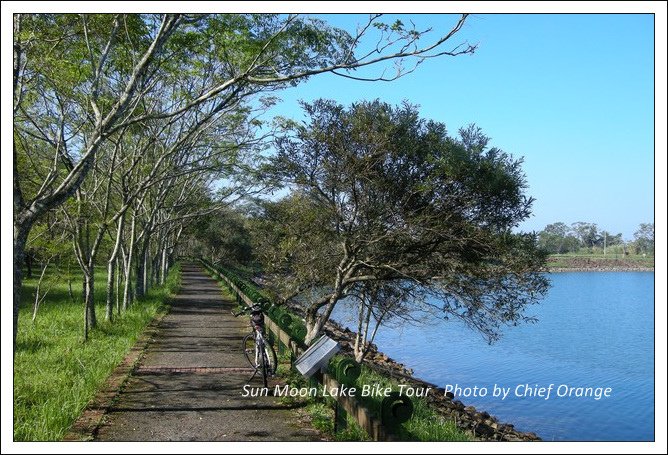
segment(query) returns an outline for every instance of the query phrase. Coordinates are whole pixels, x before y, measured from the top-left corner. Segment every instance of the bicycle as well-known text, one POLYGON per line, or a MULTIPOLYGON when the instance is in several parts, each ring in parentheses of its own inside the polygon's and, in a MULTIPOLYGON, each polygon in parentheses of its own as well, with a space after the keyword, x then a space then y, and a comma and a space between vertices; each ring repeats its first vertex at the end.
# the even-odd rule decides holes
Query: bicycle
POLYGON ((250 323, 252 328, 252 332, 244 337, 242 343, 242 347, 244 355, 254 371, 249 381, 253 379, 258 372, 261 372, 264 388, 268 387, 268 377, 272 376, 275 374, 278 363, 277 355, 272 345, 265 340, 265 331, 264 316, 261 305, 255 304, 251 307, 246 307, 237 313, 231 312, 235 317, 245 313, 250 313, 250 323))

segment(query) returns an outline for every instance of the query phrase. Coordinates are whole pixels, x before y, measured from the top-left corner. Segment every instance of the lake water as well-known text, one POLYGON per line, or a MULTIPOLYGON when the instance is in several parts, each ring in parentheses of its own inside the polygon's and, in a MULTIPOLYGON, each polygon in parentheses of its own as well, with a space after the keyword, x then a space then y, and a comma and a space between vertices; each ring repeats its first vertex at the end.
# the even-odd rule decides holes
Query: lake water
MULTIPOLYGON (((524 431, 533 431, 546 441, 649 441, 654 439, 654 273, 650 272, 551 273, 552 288, 543 303, 531 307, 527 313, 538 317, 540 322, 506 329, 501 340, 490 346, 480 336, 458 321, 435 319, 429 326, 382 327, 375 339, 379 349, 414 370, 415 376, 443 387, 459 385, 460 389, 478 387, 478 396, 485 388, 487 396, 457 397, 466 405, 473 405, 524 431), (560 396, 570 387, 610 388, 609 397, 581 396, 560 396), (506 399, 492 396, 495 386, 509 390, 506 399), (542 397, 526 395, 526 388, 534 390, 546 387, 542 397), (549 397, 547 391, 552 383, 549 397)), ((334 316, 345 324, 346 312, 342 306, 334 316)))

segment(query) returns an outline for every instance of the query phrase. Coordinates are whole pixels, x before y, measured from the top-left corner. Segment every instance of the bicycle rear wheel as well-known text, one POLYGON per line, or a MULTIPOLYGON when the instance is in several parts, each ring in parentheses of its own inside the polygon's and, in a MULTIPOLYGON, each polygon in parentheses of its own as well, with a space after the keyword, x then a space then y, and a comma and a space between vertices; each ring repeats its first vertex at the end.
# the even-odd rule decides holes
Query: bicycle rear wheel
POLYGON ((262 338, 259 342, 261 346, 262 350, 260 357, 261 357, 261 363, 260 367, 263 378, 264 387, 268 387, 268 377, 273 376, 276 370, 277 366, 277 357, 273 347, 269 344, 262 338))

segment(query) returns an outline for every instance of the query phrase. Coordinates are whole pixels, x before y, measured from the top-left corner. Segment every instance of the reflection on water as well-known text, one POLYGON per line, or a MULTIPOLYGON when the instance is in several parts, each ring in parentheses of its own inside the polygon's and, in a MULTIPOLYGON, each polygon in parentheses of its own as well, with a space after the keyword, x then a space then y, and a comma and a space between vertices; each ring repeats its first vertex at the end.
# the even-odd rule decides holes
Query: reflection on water
MULTIPOLYGON (((535 432, 545 440, 623 440, 646 441, 654 438, 654 272, 615 272, 551 274, 552 287, 547 298, 527 312, 538 317, 539 323, 508 328, 500 341, 490 346, 480 336, 457 321, 436 319, 427 325, 382 328, 375 339, 379 349, 414 370, 416 376, 439 385, 486 389, 486 396, 461 398, 463 402, 483 409, 514 425, 519 430, 535 432), (611 388, 610 397, 578 396, 586 388, 611 388), (547 390, 540 396, 526 396, 525 390, 536 390, 542 387, 547 390), (506 398, 492 396, 496 385, 497 390, 509 390, 506 398)), ((353 313, 343 305, 335 311, 335 318, 344 324, 353 313)))

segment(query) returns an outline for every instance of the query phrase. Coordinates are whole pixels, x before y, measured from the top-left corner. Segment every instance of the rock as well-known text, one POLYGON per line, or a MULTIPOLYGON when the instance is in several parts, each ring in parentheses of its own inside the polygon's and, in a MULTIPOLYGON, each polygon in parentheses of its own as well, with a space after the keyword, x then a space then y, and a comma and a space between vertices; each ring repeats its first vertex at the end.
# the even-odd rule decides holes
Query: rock
POLYGON ((479 424, 476 428, 476 434, 483 437, 489 438, 493 436, 495 432, 492 428, 485 424, 479 424))
POLYGON ((522 442, 525 441, 521 438, 517 436, 513 435, 510 435, 506 437, 505 440, 511 442, 522 442))

